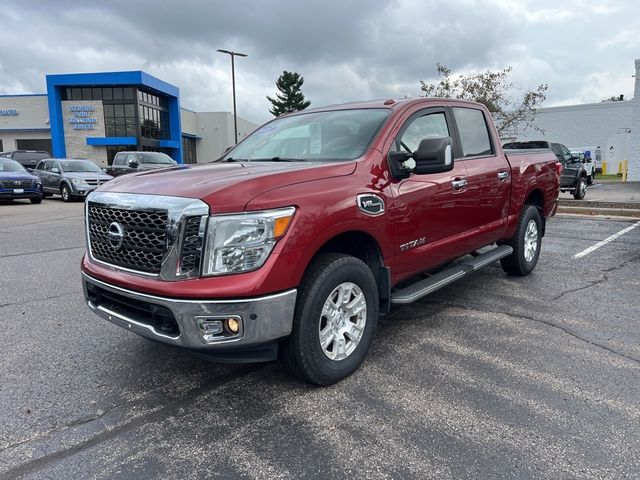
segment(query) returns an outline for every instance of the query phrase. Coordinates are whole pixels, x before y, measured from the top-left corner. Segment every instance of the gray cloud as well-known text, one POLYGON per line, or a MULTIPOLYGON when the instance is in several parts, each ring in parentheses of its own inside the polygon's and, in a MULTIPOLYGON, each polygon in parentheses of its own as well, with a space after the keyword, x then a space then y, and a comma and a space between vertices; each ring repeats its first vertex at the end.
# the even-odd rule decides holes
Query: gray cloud
POLYGON ((631 76, 638 43, 632 34, 636 13, 633 0, 621 1, 570 0, 566 2, 502 0, 469 1, 413 0, 326 0, 322 2, 295 2, 280 0, 217 2, 198 1, 162 2, 141 1, 79 2, 66 1, 46 2, 4 0, 3 7, 5 18, 0 34, 0 93, 43 92, 46 73, 143 69, 180 87, 184 106, 197 110, 231 110, 229 57, 215 52, 220 47, 248 53, 249 57, 236 60, 239 115, 257 122, 269 119, 267 96, 275 94, 275 80, 283 70, 297 71, 305 77, 303 91, 314 106, 352 100, 420 95, 419 80, 434 79, 436 62, 444 63, 459 73, 514 65, 513 81, 524 89, 544 82, 550 85, 548 104, 596 101, 622 93, 630 98, 633 86, 631 76))

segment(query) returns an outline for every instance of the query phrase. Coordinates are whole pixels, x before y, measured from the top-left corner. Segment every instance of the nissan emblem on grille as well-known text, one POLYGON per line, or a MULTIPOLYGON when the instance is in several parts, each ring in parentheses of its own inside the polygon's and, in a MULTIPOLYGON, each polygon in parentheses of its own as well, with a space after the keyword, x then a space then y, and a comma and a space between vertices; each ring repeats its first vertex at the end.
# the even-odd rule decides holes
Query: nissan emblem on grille
POLYGON ((109 226, 107 232, 107 237, 111 246, 117 251, 121 248, 124 240, 124 229, 120 224, 116 222, 112 222, 109 226))

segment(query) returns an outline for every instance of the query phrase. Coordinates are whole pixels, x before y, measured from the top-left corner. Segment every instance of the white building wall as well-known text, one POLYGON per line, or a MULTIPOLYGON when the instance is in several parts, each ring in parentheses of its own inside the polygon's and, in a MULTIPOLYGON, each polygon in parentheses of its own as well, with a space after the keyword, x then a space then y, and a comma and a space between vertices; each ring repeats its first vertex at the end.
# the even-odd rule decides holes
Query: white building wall
POLYGON ((632 118, 631 123, 631 134, 629 151, 630 151, 628 166, 628 181, 640 181, 640 59, 635 59, 635 83, 632 118))
POLYGON ((196 112, 187 109, 181 108, 181 122, 182 132, 194 135, 197 135, 197 116, 196 112))
POLYGON ((18 115, 6 115, 0 114, 0 140, 2 140, 2 150, 8 151, 17 149, 15 139, 51 139, 50 131, 47 95, 12 95, 10 96, 0 96, 0 111, 16 111, 18 115))
POLYGON ((623 132, 631 127, 631 120, 634 101, 619 101, 558 107, 540 108, 537 112, 535 119, 535 125, 542 129, 542 132, 531 129, 523 134, 518 136, 518 140, 546 140, 559 142, 570 148, 590 145, 599 146, 604 151, 610 136, 623 132))
MULTIPOLYGON (((227 147, 233 146, 235 142, 234 135, 234 130, 233 115, 228 112, 199 112, 195 114, 197 119, 197 132, 188 132, 183 128, 184 133, 193 133, 202 139, 196 141, 196 152, 198 163, 210 161, 219 158, 227 147)), ((254 123, 238 117, 237 121, 238 125, 238 140, 239 142, 259 126, 254 123)))

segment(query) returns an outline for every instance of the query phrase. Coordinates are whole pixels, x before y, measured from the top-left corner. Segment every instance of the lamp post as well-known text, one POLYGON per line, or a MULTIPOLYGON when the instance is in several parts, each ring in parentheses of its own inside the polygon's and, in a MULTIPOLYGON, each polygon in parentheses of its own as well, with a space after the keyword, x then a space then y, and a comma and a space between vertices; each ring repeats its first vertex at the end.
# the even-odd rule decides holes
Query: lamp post
POLYGON ((231 58, 232 76, 233 107, 234 125, 235 144, 239 143, 238 142, 237 119, 236 112, 236 106, 235 83, 235 76, 234 57, 237 56, 241 57, 245 57, 248 55, 241 53, 235 52, 223 49, 216 50, 221 53, 229 54, 231 58))

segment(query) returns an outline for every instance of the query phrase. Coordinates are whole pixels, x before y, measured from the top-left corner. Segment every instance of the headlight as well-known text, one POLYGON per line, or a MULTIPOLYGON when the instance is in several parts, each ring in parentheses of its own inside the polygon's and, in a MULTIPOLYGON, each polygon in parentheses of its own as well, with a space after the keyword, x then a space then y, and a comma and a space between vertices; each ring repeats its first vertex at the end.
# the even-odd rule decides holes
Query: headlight
POLYGON ((81 186, 85 186, 86 184, 86 183, 85 179, 81 178, 72 178, 71 180, 74 185, 81 186))
POLYGON ((209 219, 205 244, 203 267, 203 275, 208 276, 245 272, 260 268, 265 262, 277 240, 285 234, 295 212, 294 206, 282 209, 240 214, 212 216, 209 219))

